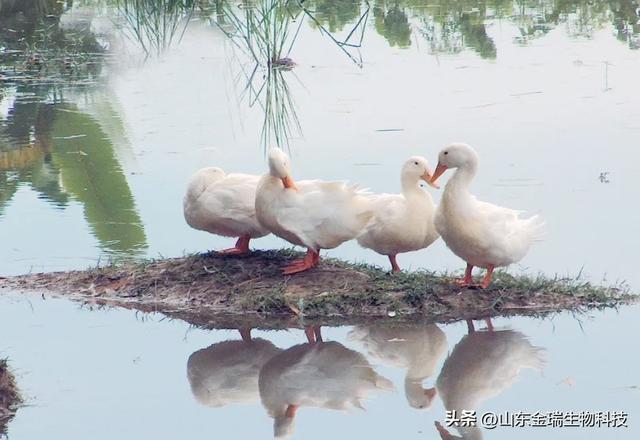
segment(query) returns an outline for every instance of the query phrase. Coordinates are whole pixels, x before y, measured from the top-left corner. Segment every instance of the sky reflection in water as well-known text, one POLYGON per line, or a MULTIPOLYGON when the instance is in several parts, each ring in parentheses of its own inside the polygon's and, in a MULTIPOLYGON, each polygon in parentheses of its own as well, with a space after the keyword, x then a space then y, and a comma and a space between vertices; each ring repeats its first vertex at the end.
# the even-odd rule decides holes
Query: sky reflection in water
MULTIPOLYGON (((279 142, 288 126, 295 176, 349 179, 379 192, 397 191, 399 168, 404 158, 420 152, 433 162, 436 151, 451 140, 467 140, 481 153, 482 163, 474 191, 483 199, 541 214, 547 219, 548 235, 515 270, 589 276, 595 281, 639 283, 633 265, 637 244, 626 232, 638 225, 640 211, 627 201, 635 198, 639 163, 633 143, 640 107, 633 97, 640 54, 636 49, 638 9, 634 2, 603 2, 593 5, 576 2, 513 3, 439 2, 376 3, 326 2, 306 3, 311 19, 290 2, 287 17, 294 17, 284 54, 297 64, 291 69, 270 69, 268 60, 247 58, 225 32, 233 31, 226 7, 242 18, 243 11, 226 2, 193 8, 193 3, 166 3, 165 37, 147 21, 138 25, 140 34, 168 40, 155 51, 142 50, 122 9, 54 6, 38 10, 5 2, 0 12, 15 32, 4 31, 0 118, 0 232, 4 246, 0 256, 4 273, 85 267, 107 259, 179 254, 229 246, 228 240, 188 229, 179 210, 186 180, 196 169, 208 165, 259 174, 264 173, 264 147, 279 142), (46 11, 47 34, 32 21, 46 11), (26 58, 13 50, 30 49, 26 58)), ((402 267, 458 270, 461 263, 439 242, 426 251, 400 256, 402 267)), ((385 264, 384 258, 349 243, 330 253, 339 257, 385 264)), ((258 247, 286 247, 284 242, 270 236, 255 242, 258 247)))

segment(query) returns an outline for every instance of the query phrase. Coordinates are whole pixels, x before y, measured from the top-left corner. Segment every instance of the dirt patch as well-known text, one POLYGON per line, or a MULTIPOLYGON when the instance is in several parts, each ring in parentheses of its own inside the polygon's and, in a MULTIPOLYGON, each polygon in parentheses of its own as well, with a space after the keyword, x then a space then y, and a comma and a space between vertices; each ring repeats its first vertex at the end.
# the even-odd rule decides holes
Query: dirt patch
POLYGON ((6 435, 7 424, 12 420, 18 407, 22 402, 13 374, 9 370, 6 359, 0 359, 0 438, 6 435))
POLYGON ((385 317, 397 320, 421 318, 436 322, 514 314, 537 314, 567 309, 579 309, 614 306, 635 301, 637 297, 621 287, 600 287, 575 280, 517 276, 498 271, 491 287, 485 290, 461 288, 452 284, 449 277, 425 271, 391 274, 373 266, 353 264, 331 259, 324 260, 317 269, 284 278, 279 271, 284 263, 302 255, 291 251, 257 251, 247 256, 224 256, 214 253, 110 266, 82 271, 33 274, 0 279, 0 289, 27 291, 50 292, 95 305, 117 306, 162 313, 204 327, 238 327, 242 325, 276 328, 299 324, 301 319, 325 323, 357 322, 385 317))

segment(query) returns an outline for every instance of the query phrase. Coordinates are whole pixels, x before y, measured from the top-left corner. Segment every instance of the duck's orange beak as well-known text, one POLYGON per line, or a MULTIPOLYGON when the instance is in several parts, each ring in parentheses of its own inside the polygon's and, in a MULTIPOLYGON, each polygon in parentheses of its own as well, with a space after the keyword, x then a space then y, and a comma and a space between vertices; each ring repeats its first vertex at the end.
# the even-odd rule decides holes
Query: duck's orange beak
POLYGON ((290 176, 287 176, 281 179, 285 188, 290 189, 297 190, 297 188, 294 181, 290 176))
POLYGON ((298 405, 289 404, 285 412, 286 417, 290 418, 294 418, 296 414, 297 408, 298 410, 298 405))
POLYGON ((433 178, 431 173, 428 167, 421 177, 426 183, 433 187, 437 189, 439 189, 439 185, 434 181, 432 181, 433 178))
POLYGON ((449 168, 439 162, 432 177, 431 178, 430 182, 433 186, 436 182, 436 180, 449 168))
POLYGON ((430 402, 436 397, 437 393, 437 389, 434 387, 433 387, 425 390, 424 389, 424 394, 426 395, 430 402))
POLYGON ((455 436, 448 432, 446 428, 444 428, 438 421, 434 421, 435 425, 442 440, 453 440, 462 439, 462 437, 455 436))

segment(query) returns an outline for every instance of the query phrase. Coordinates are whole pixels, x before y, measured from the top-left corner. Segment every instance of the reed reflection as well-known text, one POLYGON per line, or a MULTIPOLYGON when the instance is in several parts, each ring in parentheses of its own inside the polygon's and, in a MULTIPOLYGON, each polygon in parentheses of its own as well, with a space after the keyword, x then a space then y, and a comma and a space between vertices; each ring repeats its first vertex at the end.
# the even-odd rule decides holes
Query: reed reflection
POLYGON ((136 42, 147 55, 158 55, 170 48, 174 42, 179 42, 183 35, 196 6, 197 1, 191 0, 115 0, 117 11, 126 33, 132 40, 136 42))

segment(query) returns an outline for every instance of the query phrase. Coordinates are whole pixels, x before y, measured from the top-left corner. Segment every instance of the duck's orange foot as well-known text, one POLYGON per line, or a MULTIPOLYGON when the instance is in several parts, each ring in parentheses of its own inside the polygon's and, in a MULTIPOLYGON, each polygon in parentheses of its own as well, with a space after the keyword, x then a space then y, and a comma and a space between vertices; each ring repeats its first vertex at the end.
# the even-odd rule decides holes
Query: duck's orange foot
POLYGON ((234 248, 230 248, 218 251, 219 254, 226 255, 241 255, 246 254, 250 251, 248 249, 244 249, 236 247, 232 247, 234 248))
POLYGON ((481 284, 481 288, 485 289, 489 287, 490 284, 492 279, 492 275, 494 270, 494 266, 493 265, 489 265, 486 273, 481 284))
POLYGON ((285 266, 282 270, 283 275, 287 275, 296 273, 301 272, 307 270, 312 267, 312 266, 308 264, 303 260, 296 260, 291 263, 285 266))
POLYGON ((285 267, 301 266, 305 264, 305 259, 299 259, 291 261, 289 264, 288 263, 285 267))
POLYGON ((225 255, 241 255, 246 254, 250 252, 249 246, 250 236, 241 236, 237 241, 235 247, 218 251, 218 253, 225 255))
POLYGON ((472 272, 473 266, 467 262, 464 278, 460 279, 454 279, 452 284, 462 287, 473 288, 478 287, 478 284, 475 284, 472 276, 472 272))
POLYGON ((307 270, 315 266, 319 263, 319 254, 310 249, 307 252, 307 253, 303 259, 294 261, 288 265, 284 267, 282 271, 283 275, 289 275, 302 272, 307 270))

